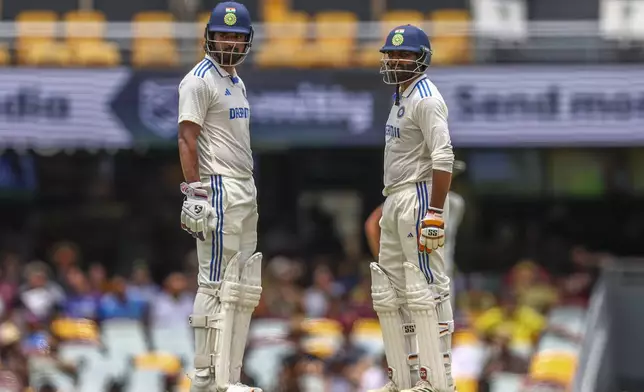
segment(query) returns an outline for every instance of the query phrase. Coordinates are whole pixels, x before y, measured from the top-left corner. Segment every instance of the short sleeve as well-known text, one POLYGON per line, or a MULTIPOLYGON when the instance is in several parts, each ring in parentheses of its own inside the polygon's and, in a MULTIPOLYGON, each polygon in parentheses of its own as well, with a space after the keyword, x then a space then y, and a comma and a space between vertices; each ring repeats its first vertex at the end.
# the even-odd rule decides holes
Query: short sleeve
POLYGON ((201 126, 203 126, 209 108, 211 104, 211 93, 206 82, 203 78, 193 77, 189 76, 182 81, 179 87, 179 99, 178 122, 189 121, 201 126))
POLYGON ((452 172, 454 157, 448 125, 447 118, 448 117, 447 108, 443 101, 435 97, 428 97, 419 101, 415 109, 415 118, 421 130, 431 153, 432 165, 434 169, 443 171, 452 172))

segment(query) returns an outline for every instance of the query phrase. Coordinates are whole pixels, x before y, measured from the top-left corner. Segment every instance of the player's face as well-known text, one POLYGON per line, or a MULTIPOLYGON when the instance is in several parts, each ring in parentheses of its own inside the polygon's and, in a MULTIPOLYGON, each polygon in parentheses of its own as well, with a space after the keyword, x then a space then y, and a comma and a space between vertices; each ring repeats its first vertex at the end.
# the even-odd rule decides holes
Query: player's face
POLYGON ((241 33, 219 32, 215 32, 212 39, 214 44, 215 52, 218 57, 216 60, 223 66, 233 66, 239 64, 243 58, 247 54, 248 40, 248 35, 241 33))
POLYGON ((392 51, 384 54, 382 61, 381 73, 385 74, 385 81, 392 84, 400 84, 412 79, 417 75, 418 65, 418 54, 413 52, 405 51, 392 51))

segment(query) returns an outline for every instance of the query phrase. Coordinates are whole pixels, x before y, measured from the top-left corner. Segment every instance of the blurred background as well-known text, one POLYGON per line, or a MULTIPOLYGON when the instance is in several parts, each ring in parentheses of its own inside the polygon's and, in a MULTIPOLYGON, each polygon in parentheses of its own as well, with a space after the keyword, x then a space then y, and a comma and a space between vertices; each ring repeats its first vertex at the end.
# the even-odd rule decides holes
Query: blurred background
MULTIPOLYGON (((360 392, 386 383, 380 330, 371 307, 368 246, 364 234, 364 220, 381 203, 383 128, 390 109, 392 88, 382 84, 378 73, 381 41, 393 26, 409 23, 422 25, 431 37, 434 53, 429 75, 447 100, 456 158, 467 162, 467 171, 454 180, 453 190, 464 198, 466 208, 456 242, 454 372, 459 391, 644 391, 642 363, 644 319, 637 312, 644 283, 640 259, 644 245, 644 0, 243 0, 257 24, 252 54, 239 70, 249 90, 260 212, 259 250, 265 254, 264 293, 253 322, 245 364, 245 381, 269 392, 360 392)), ((201 39, 208 12, 216 3, 202 0, 0 0, 0 325, 0 391, 108 391, 187 391, 193 344, 187 324, 196 282, 194 240, 179 228, 181 170, 176 149, 177 83, 202 56, 201 39)))

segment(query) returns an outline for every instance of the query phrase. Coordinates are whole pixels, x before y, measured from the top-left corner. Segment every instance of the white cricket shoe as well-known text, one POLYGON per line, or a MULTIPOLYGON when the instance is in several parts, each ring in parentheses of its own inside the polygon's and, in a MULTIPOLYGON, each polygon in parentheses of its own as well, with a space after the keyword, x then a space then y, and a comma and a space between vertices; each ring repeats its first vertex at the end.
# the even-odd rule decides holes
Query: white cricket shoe
POLYGON ((424 380, 421 380, 417 382, 415 386, 409 389, 402 390, 399 392, 440 392, 432 386, 428 381, 424 380))
POLYGON ((227 388, 226 392, 263 392, 262 389, 255 387, 251 387, 240 383, 236 383, 238 384, 231 385, 227 388))
POLYGON ((399 392, 399 390, 395 383, 393 381, 389 381, 386 385, 379 389, 374 389, 366 391, 368 392, 399 392))

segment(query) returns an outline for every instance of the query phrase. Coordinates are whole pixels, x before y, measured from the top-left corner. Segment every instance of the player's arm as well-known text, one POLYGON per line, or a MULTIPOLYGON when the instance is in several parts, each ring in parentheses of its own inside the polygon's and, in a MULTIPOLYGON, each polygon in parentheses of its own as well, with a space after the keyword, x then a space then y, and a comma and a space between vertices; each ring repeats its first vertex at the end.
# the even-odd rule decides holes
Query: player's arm
POLYGON ((379 254, 380 242, 380 238, 381 232, 379 223, 382 216, 382 205, 380 205, 372 212, 368 218, 365 223, 365 232, 370 250, 375 259, 379 254))
POLYGON ((186 197, 183 203, 181 215, 181 227, 194 237, 204 241, 208 229, 208 217, 211 212, 208 200, 208 192, 203 187, 200 180, 198 159, 197 140, 201 132, 211 101, 211 94, 206 83, 202 78, 194 77, 186 77, 179 86, 179 120, 178 144, 180 159, 185 181, 180 187, 181 191, 186 197))
POLYGON ((179 119, 178 146, 180 159, 184 177, 187 183, 194 183, 200 181, 198 166, 197 139, 201 132, 210 103, 210 95, 205 80, 197 77, 189 77, 184 79, 179 87, 179 119))
POLYGON ((433 172, 432 177, 432 189, 430 199, 430 205, 422 221, 418 239, 418 245, 419 251, 429 253, 445 245, 445 227, 443 213, 445 201, 451 185, 454 157, 447 122, 447 108, 443 101, 433 97, 429 97, 420 101, 416 108, 416 116, 418 123, 431 154, 433 172))
POLYGON ((433 170, 432 177, 432 189, 430 201, 430 207, 438 208, 442 210, 451 185, 453 162, 454 164, 454 156, 447 121, 447 109, 445 103, 435 97, 430 97, 420 101, 417 108, 417 113, 419 124, 431 154, 433 170))

